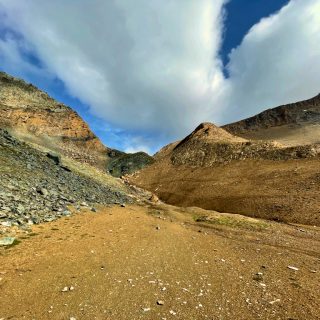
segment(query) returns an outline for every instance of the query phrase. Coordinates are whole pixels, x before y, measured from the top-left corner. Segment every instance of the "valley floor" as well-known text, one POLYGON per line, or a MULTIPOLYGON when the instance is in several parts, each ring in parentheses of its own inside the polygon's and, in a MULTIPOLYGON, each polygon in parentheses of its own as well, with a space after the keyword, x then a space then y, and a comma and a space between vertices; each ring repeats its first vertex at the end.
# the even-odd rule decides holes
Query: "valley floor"
POLYGON ((228 319, 292 319, 320 319, 320 227, 286 225, 241 217, 220 216, 216 213, 194 208, 184 209, 163 205, 136 206, 132 205, 124 208, 117 206, 99 208, 98 213, 84 212, 49 223, 32 227, 32 232, 16 234, 21 242, 8 249, 0 248, 0 319, 78 319, 228 319))

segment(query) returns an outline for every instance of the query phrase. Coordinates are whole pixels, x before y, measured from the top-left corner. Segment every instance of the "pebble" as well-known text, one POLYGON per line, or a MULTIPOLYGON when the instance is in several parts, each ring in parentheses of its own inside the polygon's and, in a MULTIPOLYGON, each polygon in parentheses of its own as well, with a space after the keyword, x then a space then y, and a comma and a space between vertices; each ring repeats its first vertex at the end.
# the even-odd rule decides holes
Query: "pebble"
POLYGON ((263 273, 259 272, 257 273, 253 276, 253 280, 258 281, 262 281, 263 279, 263 273))
POLYGON ((288 266, 288 269, 296 271, 300 270, 296 267, 292 266, 288 266))
POLYGON ((15 244, 13 243, 17 240, 16 239, 15 237, 5 237, 1 239, 0 240, 0 246, 9 246, 13 244, 15 244))
POLYGON ((164 305, 164 301, 160 300, 158 300, 157 303, 157 305, 164 305))
POLYGON ((268 303, 272 305, 281 301, 279 300, 281 299, 276 299, 277 300, 275 300, 268 303))

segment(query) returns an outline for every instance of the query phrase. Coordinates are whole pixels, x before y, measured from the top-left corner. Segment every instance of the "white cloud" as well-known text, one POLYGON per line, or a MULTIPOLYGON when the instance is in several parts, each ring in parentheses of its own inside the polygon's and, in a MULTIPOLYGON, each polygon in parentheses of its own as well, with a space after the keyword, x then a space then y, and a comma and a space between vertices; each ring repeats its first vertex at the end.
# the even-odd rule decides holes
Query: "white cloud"
MULTIPOLYGON (((106 120, 111 126, 120 128, 123 136, 123 130, 130 132, 123 148, 132 150, 142 146, 148 150, 158 143, 147 137, 161 137, 162 141, 176 140, 186 134, 202 121, 211 121, 222 123, 239 119, 277 105, 310 97, 318 93, 320 80, 320 0, 293 0, 277 14, 262 20, 249 31, 240 45, 231 52, 228 70, 230 75, 227 79, 223 76, 222 65, 219 55, 223 25, 223 5, 226 0, 153 0, 109 0, 46 1, 42 0, 0 0, 0 12, 6 13, 1 18, 0 24, 21 34, 24 38, 19 40, 19 46, 10 41, 0 41, 0 55, 7 51, 19 56, 19 48, 22 44, 33 50, 43 63, 47 72, 58 76, 64 83, 71 94, 90 106, 93 113, 106 120)), ((24 64, 21 54, 15 65, 24 64)))
POLYGON ((270 17, 263 19, 248 32, 240 46, 231 52, 228 68, 231 77, 226 81, 229 90, 226 97, 227 105, 222 117, 222 122, 234 121, 252 115, 267 108, 310 98, 320 92, 320 0, 291 0, 292 1, 278 13, 270 17))
POLYGON ((64 82, 70 93, 91 106, 92 113, 104 118, 114 125, 131 130, 144 130, 160 133, 166 129, 168 136, 184 133, 207 117, 214 91, 218 90, 223 77, 217 53, 220 47, 222 24, 222 7, 225 0, 190 0, 156 1, 142 0, 136 1, 128 0, 100 1, 102 0, 54 1, 32 0, 22 2, 18 0, 0 0, 0 7, 8 16, 3 22, 9 27, 22 34, 26 40, 32 44, 37 54, 50 71, 54 73, 64 82))

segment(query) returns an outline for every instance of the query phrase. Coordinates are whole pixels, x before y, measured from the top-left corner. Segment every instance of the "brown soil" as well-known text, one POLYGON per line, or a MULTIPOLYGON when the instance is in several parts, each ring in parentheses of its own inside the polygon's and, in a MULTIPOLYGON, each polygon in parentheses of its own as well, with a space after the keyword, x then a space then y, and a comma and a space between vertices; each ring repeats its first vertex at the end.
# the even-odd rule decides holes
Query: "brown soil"
POLYGON ((1 260, 0 273, 0 319, 6 319, 96 319, 235 319, 239 320, 260 319, 319 319, 320 233, 319 228, 290 226, 250 219, 232 215, 223 215, 194 208, 184 210, 164 205, 146 207, 132 206, 124 208, 101 208, 98 213, 85 213, 33 228, 32 233, 19 233, 20 244, 8 249, 0 249, 1 260), (62 292, 63 287, 75 287, 72 291, 62 292), (288 266, 297 267, 298 271, 291 270, 288 266), (156 305, 161 300, 164 305, 156 305))
POLYGON ((129 177, 129 182, 157 194, 160 199, 168 203, 181 206, 196 206, 206 209, 211 209, 223 212, 237 213, 274 220, 315 225, 320 225, 320 203, 319 199, 320 189, 319 159, 307 159, 280 161, 264 160, 251 160, 231 161, 230 163, 206 167, 179 165, 173 165, 168 156, 153 165, 129 177))

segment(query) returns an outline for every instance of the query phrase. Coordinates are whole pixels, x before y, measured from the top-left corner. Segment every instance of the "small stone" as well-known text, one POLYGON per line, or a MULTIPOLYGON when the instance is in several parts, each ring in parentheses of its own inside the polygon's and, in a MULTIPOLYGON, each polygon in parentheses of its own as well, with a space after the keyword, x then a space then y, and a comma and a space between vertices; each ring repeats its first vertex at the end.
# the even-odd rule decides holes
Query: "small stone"
POLYGON ((44 196, 46 196, 44 197, 48 196, 49 193, 47 189, 45 188, 40 188, 39 193, 44 196))
POLYGON ((64 292, 68 292, 69 290, 69 288, 67 287, 65 287, 60 291, 64 292))
POLYGON ((268 303, 272 305, 281 301, 279 300, 281 299, 276 299, 277 300, 275 300, 268 303))
POLYGON ((164 301, 160 300, 158 300, 157 303, 157 305, 162 305, 160 306, 164 305, 164 301))
POLYGON ((0 240, 0 246, 9 246, 13 244, 14 244, 14 243, 16 240, 16 238, 12 237, 5 237, 1 239, 0 240))
POLYGON ((288 269, 295 271, 296 271, 300 270, 296 267, 292 266, 288 266, 288 269))
POLYGON ((156 226, 156 230, 160 230, 160 226, 156 226))
POLYGON ((12 226, 12 222, 10 221, 3 221, 5 222, 1 222, 1 225, 5 227, 11 227, 12 226))
POLYGON ((168 312, 172 315, 176 315, 176 312, 172 310, 171 310, 168 312))
POLYGON ((263 279, 263 273, 259 272, 257 273, 253 276, 253 280, 258 281, 262 281, 263 279))
POLYGON ((151 310, 151 308, 142 308, 143 312, 147 312, 151 310))
POLYGON ((151 194, 153 195, 149 198, 149 202, 150 201, 154 203, 158 203, 159 202, 159 198, 154 194, 151 194))
POLYGON ((124 204, 119 205, 124 208, 125 207, 127 206, 124 204))
POLYGON ((91 209, 92 212, 97 212, 97 209, 93 207, 91 209))
POLYGON ((62 210, 62 215, 65 216, 70 216, 71 214, 72 213, 68 210, 64 210, 63 212, 62 210))

